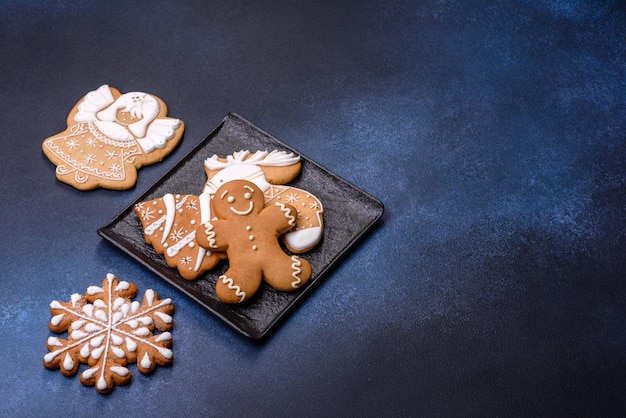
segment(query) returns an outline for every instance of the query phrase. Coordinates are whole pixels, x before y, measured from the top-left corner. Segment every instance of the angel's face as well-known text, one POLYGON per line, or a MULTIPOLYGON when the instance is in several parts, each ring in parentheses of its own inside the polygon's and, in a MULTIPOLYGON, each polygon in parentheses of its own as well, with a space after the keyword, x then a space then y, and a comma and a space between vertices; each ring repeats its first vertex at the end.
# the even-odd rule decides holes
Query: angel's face
POLYGON ((146 102, 146 98, 147 94, 139 92, 133 92, 131 93, 127 93, 123 95, 118 99, 116 104, 118 108, 116 115, 116 121, 123 125, 129 125, 137 122, 144 117, 144 105, 146 102))

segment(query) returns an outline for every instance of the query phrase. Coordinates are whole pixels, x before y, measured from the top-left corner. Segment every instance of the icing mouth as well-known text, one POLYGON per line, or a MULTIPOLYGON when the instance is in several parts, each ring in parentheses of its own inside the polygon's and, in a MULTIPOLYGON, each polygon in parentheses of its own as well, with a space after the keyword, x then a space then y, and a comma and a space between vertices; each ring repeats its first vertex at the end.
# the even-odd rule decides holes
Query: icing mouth
POLYGON ((233 213, 237 215, 244 216, 250 214, 253 209, 254 205, 255 204, 251 201, 247 210, 243 211, 236 210, 234 207, 230 207, 230 209, 233 213))

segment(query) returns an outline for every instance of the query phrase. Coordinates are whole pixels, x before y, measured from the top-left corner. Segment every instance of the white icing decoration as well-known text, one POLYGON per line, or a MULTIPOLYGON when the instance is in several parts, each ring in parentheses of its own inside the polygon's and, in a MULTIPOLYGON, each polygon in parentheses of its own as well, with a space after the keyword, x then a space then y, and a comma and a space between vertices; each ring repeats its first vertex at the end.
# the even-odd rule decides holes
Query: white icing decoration
POLYGON ((164 332, 160 334, 159 334, 155 340, 155 342, 157 342, 168 341, 172 339, 172 336, 170 332, 164 332))
POLYGON ((141 361, 141 367, 145 369, 149 369, 151 366, 151 361, 149 356, 147 352, 145 352, 143 357, 141 361))
POLYGON ((113 305, 113 309, 116 310, 120 309, 123 305, 124 305, 125 301, 123 298, 119 297, 114 301, 113 305))
POLYGON ((223 275, 218 278, 231 290, 234 290, 236 296, 240 297, 240 302, 244 301, 246 297, 246 293, 241 290, 240 286, 234 284, 234 283, 233 279, 226 276, 227 275, 223 275))
POLYGON ((97 324, 92 323, 88 323, 85 327, 85 331, 89 333, 93 333, 98 331, 102 329, 102 327, 97 325, 97 324))
POLYGON ((213 232, 214 227, 211 223, 207 222, 205 225, 206 226, 205 233, 206 237, 207 235, 208 245, 212 248, 219 248, 216 244, 215 239, 216 234, 214 230, 213 232))
POLYGON ((159 317, 164 323, 170 323, 172 322, 172 318, 170 315, 160 312, 155 312, 155 315, 159 317))
POLYGON ((125 290, 129 289, 130 285, 127 281, 120 281, 116 287, 115 290, 118 291, 125 290))
POLYGON ((103 322, 105 322, 109 319, 108 318, 105 312, 101 310, 97 310, 94 314, 95 318, 103 322))
POLYGON ((72 339, 77 340, 84 338, 90 334, 85 332, 78 330, 75 331, 71 332, 70 336, 71 334, 72 339))
POLYGON ((89 286, 87 290, 87 293, 90 295, 94 295, 98 293, 100 293, 104 291, 101 287, 97 286, 89 286))
POLYGON ((154 302, 155 293, 154 292, 152 289, 147 289, 145 293, 145 298, 148 305, 148 306, 152 306, 154 302))
POLYGON ((71 302, 73 307, 76 307, 78 303, 82 300, 82 295, 76 293, 71 295, 71 302))
POLYGON ((78 106, 78 111, 74 117, 75 122, 82 122, 95 121, 97 120, 96 113, 113 103, 115 100, 108 85, 102 85, 97 90, 87 93, 83 101, 78 106))
POLYGON ((114 345, 119 345, 123 344, 124 340, 121 336, 115 334, 111 334, 111 340, 114 345))
POLYGON ((90 340, 90 345, 95 348, 101 346, 101 345, 104 340, 105 336, 103 333, 102 335, 95 337, 90 340))
POLYGON ((129 370, 125 367, 119 366, 113 366, 109 369, 113 372, 120 376, 124 377, 128 375, 129 374, 129 370))
POLYGON ((104 374, 103 376, 102 374, 97 383, 97 388, 103 391, 103 390, 107 389, 107 384, 105 379, 104 378, 104 374))
POLYGON ((57 326, 60 324, 63 319, 65 315, 64 313, 54 315, 50 321, 52 325, 57 326))
POLYGON ((295 231, 291 231, 285 234, 285 239, 290 248, 296 251, 302 251, 311 247, 319 242, 322 236, 323 228, 321 227, 311 227, 303 229, 295 231))
POLYGON ((169 256, 172 257, 176 256, 180 250, 186 246, 187 244, 192 243, 195 238, 195 231, 192 231, 191 233, 184 237, 174 245, 168 247, 166 251, 169 256))
POLYGON ((300 267, 301 267, 302 264, 298 256, 294 255, 291 258, 293 262, 291 266, 294 271, 293 270, 292 276, 294 279, 293 283, 292 281, 292 286, 295 290, 296 289, 300 286, 301 282, 301 281, 300 277, 298 277, 302 271, 300 267))
POLYGON ((145 337, 149 335, 150 335, 151 330, 146 327, 141 327, 134 331, 133 330, 133 334, 139 337, 145 337))
POLYGON ((136 342, 130 338, 128 337, 125 338, 126 346, 127 350, 130 352, 134 352, 136 351, 138 346, 136 342))
POLYGON ((82 326, 85 322, 85 320, 77 320, 71 324, 71 328, 74 330, 81 328, 82 326))
POLYGON ((70 353, 66 353, 63 363, 63 368, 68 371, 73 369, 75 363, 69 354, 70 353))
POLYGON ((163 196, 163 201, 165 205, 166 209, 166 224, 164 230, 163 237, 161 243, 163 244, 169 235, 172 227, 174 223, 175 212, 175 197, 171 194, 167 194, 163 196))
POLYGON ((230 211, 237 215, 241 216, 245 216, 251 213, 254 207, 254 202, 251 201, 250 200, 248 209, 243 211, 238 210, 233 207, 229 207, 230 211))
POLYGON ((206 159, 204 163, 205 167, 211 170, 217 170, 229 167, 235 165, 246 165, 271 166, 287 166, 295 164, 300 161, 300 157, 294 154, 283 151, 274 150, 270 152, 264 151, 258 151, 251 155, 250 151, 246 150, 241 150, 243 151, 235 152, 230 156, 226 157, 226 162, 220 161, 218 156, 214 155, 206 159))
POLYGON ((124 350, 114 346, 110 348, 113 354, 118 358, 123 358, 125 357, 125 353, 124 350))
POLYGON ((167 348, 158 347, 157 350, 161 355, 163 357, 167 359, 173 358, 172 357, 172 350, 171 350, 167 348))
POLYGON ((49 346, 62 347, 62 343, 60 341, 57 337, 49 337, 47 341, 47 343, 49 346))
MULTIPOLYGON (((137 321, 141 323, 143 325, 147 325, 145 326, 152 324, 153 322, 152 318, 148 316, 144 316, 137 319, 137 321)), ((162 305, 164 305, 163 303, 162 305)))
POLYGON ((98 367, 94 367, 86 370, 82 373, 82 377, 87 380, 88 380, 95 375, 99 368, 98 367))
POLYGON ((103 353, 105 348, 104 346, 101 346, 97 348, 93 350, 92 349, 91 356, 92 358, 97 360, 98 359, 102 356, 103 353))
POLYGON ((80 356, 83 358, 87 358, 90 354, 90 347, 89 343, 85 344, 84 344, 80 351, 80 356))
POLYGON ((288 222, 289 225, 292 226, 295 224, 295 218, 291 213, 291 209, 286 207, 282 202, 275 202, 275 205, 278 206, 285 216, 289 221, 288 222))
POLYGON ((90 318, 93 317, 94 306, 92 304, 88 304, 83 306, 83 309, 82 309, 86 316, 90 318))
POLYGON ((155 150, 164 148, 167 144, 167 142, 175 136, 176 131, 180 126, 180 122, 178 119, 164 118, 158 118, 149 127, 145 138, 138 138, 137 141, 146 153, 149 153, 155 150))

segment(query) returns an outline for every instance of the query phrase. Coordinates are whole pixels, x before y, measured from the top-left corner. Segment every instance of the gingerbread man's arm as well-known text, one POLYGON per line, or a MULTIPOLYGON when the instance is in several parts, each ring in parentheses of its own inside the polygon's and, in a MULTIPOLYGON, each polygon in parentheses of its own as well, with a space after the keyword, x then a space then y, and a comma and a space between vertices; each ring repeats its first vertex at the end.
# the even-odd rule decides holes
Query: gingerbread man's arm
POLYGON ((292 229, 295 224, 297 213, 296 209, 291 205, 280 202, 275 202, 274 204, 264 208, 260 215, 269 225, 275 225, 277 236, 292 229))
POLYGON ((225 221, 213 220, 212 221, 206 222, 200 225, 196 230, 196 240, 199 245, 211 251, 225 251, 228 246, 226 237, 222 230, 223 230, 224 225, 221 224, 225 221))

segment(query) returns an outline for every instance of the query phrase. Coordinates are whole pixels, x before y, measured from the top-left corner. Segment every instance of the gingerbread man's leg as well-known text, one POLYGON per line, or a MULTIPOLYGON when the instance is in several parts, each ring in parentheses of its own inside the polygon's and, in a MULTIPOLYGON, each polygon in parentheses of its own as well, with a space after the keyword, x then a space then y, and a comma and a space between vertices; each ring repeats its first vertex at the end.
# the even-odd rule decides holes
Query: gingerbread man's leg
POLYGON ((305 285, 311 277, 312 271, 310 263, 306 260, 295 255, 291 256, 286 255, 277 262, 268 263, 264 266, 263 273, 263 277, 266 282, 275 289, 281 291, 292 291, 305 285))
POLYGON ((226 303, 235 304, 243 302, 256 293, 261 283, 262 276, 260 271, 250 271, 250 269, 245 269, 233 267, 231 261, 231 267, 223 275, 219 276, 216 285, 216 295, 222 302, 226 303))

